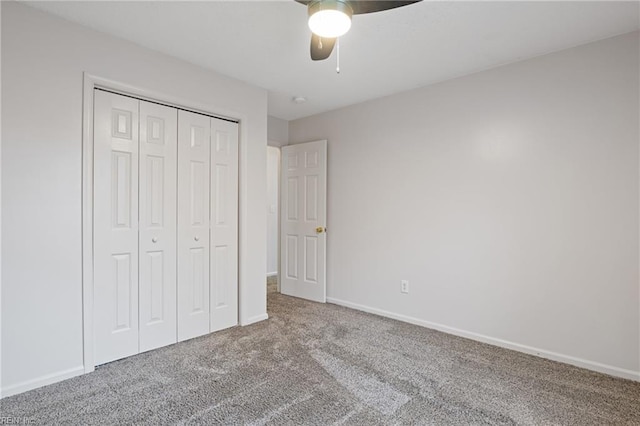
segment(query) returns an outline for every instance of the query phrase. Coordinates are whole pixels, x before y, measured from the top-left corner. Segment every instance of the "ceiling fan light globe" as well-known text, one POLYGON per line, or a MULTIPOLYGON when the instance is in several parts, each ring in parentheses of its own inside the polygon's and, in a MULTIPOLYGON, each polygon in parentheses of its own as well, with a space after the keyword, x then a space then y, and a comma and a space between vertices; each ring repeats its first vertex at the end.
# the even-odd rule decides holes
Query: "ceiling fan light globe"
POLYGON ((345 13, 341 11, 325 9, 326 10, 320 10, 311 15, 308 22, 310 28, 313 33, 321 37, 328 38, 335 38, 343 35, 348 32, 351 26, 351 18, 345 13))

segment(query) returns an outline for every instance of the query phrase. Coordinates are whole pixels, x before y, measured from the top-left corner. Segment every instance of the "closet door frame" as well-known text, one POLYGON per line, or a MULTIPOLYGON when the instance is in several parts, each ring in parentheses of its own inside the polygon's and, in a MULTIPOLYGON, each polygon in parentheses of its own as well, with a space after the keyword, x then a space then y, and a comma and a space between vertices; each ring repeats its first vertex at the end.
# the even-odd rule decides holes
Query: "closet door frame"
MULTIPOLYGON (((85 374, 95 370, 94 308, 93 303, 94 291, 93 242, 93 229, 94 163, 93 121, 94 115, 94 89, 100 89, 137 98, 144 101, 160 103, 165 105, 188 110, 237 122, 240 135, 246 134, 247 117, 234 111, 225 110, 214 105, 206 105, 189 100, 181 99, 152 90, 137 87, 84 72, 83 77, 82 153, 82 254, 83 366, 85 374)), ((238 266, 239 278, 243 260, 242 210, 239 208, 238 223, 238 266)), ((238 295, 239 325, 245 325, 255 322, 254 320, 242 322, 241 306, 243 291, 240 278, 238 284, 238 295)), ((243 137, 239 136, 240 159, 246 147, 246 142, 243 137)), ((239 163, 239 191, 242 191, 243 169, 239 163)), ((243 194, 239 193, 239 199, 243 200, 243 194)))

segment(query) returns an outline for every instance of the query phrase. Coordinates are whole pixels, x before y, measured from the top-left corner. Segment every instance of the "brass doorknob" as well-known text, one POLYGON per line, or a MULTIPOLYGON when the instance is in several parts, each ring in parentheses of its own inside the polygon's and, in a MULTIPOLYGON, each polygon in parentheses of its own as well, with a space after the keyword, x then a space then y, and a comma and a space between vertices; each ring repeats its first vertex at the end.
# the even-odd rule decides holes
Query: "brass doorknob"
POLYGON ((326 228, 322 227, 317 227, 316 229, 316 233, 319 234, 324 233, 322 232, 326 232, 326 228))

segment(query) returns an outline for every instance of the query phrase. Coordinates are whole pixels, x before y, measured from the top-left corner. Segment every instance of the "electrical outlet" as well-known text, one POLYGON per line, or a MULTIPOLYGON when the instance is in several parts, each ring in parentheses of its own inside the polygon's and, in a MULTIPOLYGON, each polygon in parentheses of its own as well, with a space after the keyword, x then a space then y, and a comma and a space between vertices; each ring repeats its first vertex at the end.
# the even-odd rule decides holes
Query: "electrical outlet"
POLYGON ((408 280, 401 280, 401 293, 405 293, 405 294, 409 293, 409 284, 408 280))

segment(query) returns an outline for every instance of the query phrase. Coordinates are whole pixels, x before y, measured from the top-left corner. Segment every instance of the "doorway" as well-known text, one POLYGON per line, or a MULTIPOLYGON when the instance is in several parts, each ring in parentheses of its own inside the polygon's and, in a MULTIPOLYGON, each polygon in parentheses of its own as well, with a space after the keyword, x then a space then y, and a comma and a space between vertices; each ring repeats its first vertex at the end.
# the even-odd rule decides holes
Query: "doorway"
POLYGON ((159 101, 161 96, 85 74, 83 118, 88 125, 83 128, 83 329, 84 367, 86 373, 93 371, 96 365, 238 324, 238 181, 239 121, 159 101), (190 251, 200 261, 180 262, 180 238, 185 230, 179 219, 211 218, 212 225, 201 233, 186 236, 202 246, 190 251), (191 189, 179 190, 190 182, 179 177, 182 168, 179 160, 188 158, 181 148, 211 147, 191 170, 200 168, 202 172, 188 174, 198 179, 191 189), (180 333, 180 325, 184 324, 180 301, 199 303, 198 310, 204 312, 203 333, 180 333), (197 292, 198 298, 180 296, 181 288, 190 284, 197 292), (185 115, 204 120, 201 127, 190 124, 185 115), (178 275, 181 269, 194 279, 180 280, 178 275), (189 203, 179 199, 181 194, 193 198, 189 203), (184 211, 189 208, 203 210, 198 214, 184 211), (208 164, 215 167, 216 173, 204 168, 208 164), (211 263, 214 274, 206 274, 211 263), (211 244, 211 258, 206 252, 211 244), (129 339, 116 339, 122 335, 129 339))
POLYGON ((280 196, 279 191, 280 184, 279 184, 281 153, 280 148, 272 146, 267 146, 267 199, 266 203, 267 221, 267 266, 266 270, 267 294, 280 291, 278 274, 279 264, 279 215, 280 205, 279 200, 280 196))

